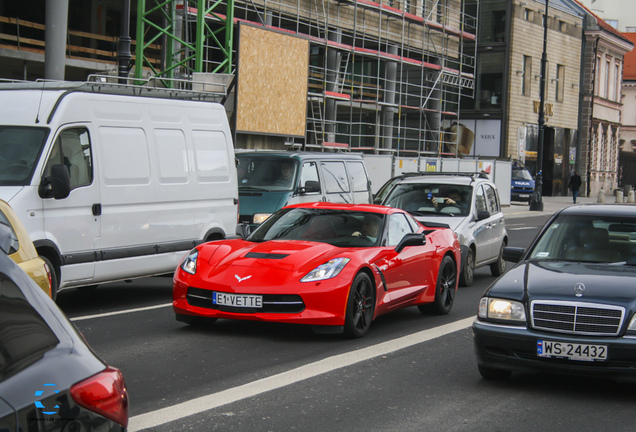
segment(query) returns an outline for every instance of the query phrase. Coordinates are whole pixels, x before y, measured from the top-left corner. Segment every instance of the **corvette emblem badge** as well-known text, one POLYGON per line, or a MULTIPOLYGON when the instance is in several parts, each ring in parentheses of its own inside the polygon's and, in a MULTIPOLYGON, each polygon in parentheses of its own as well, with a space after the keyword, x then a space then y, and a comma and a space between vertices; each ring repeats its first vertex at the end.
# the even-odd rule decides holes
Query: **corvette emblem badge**
POLYGON ((236 278, 238 282, 241 282, 248 279, 252 277, 252 275, 247 276, 242 278, 237 275, 235 275, 235 279, 236 278))
POLYGON ((576 297, 582 297, 583 293, 585 290, 585 285, 582 283, 577 283, 576 285, 575 283, 574 289, 576 297))

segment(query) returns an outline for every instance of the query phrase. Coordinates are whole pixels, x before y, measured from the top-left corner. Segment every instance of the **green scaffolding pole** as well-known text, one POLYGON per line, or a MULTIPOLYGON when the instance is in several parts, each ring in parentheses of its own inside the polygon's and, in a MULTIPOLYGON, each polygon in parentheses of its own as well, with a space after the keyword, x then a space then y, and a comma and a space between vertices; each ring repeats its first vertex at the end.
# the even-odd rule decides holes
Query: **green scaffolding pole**
MULTIPOLYGON (((176 70, 181 68, 189 75, 200 72, 213 73, 232 73, 232 61, 234 4, 234 0, 189 0, 185 1, 169 0, 138 0, 135 71, 135 79, 142 80, 144 68, 150 71, 150 75, 154 77, 173 78, 176 70), (196 26, 192 34, 194 38, 176 34, 177 20, 182 18, 178 14, 196 14, 196 26), (153 44, 165 46, 165 64, 162 69, 153 63, 149 53, 153 44), (217 65, 211 70, 206 69, 205 57, 212 48, 221 53, 221 58, 217 60, 217 65), (180 44, 182 48, 175 53, 175 43, 180 44), (220 13, 224 5, 226 7, 225 14, 220 13)), ((164 82, 167 87, 173 87, 169 79, 164 82)))

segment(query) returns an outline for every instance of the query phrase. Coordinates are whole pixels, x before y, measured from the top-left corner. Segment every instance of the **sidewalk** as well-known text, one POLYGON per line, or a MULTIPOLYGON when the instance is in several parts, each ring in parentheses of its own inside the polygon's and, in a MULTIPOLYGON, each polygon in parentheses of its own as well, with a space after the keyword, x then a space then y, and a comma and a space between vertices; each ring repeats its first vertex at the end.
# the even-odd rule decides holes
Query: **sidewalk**
MULTIPOLYGON (((550 215, 563 208, 573 205, 572 198, 571 196, 563 196, 559 197, 543 197, 543 201, 544 207, 543 211, 529 211, 529 203, 519 202, 513 202, 508 206, 502 206, 502 210, 506 219, 518 218, 541 215, 550 215)), ((590 197, 581 197, 580 195, 577 199, 577 204, 589 204, 598 202, 598 196, 590 197)), ((616 197, 613 195, 605 195, 605 203, 615 203, 616 197)))

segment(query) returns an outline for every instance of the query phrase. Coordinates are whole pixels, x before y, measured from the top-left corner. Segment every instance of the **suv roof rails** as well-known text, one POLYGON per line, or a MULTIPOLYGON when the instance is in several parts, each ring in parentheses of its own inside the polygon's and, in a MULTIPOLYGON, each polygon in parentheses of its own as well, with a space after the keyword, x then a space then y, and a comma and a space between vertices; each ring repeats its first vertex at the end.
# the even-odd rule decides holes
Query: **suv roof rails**
POLYGON ((403 173, 395 177, 405 177, 422 176, 426 176, 428 175, 432 176, 436 175, 461 176, 470 177, 474 179, 479 178, 485 179, 489 179, 488 175, 483 172, 429 172, 426 171, 422 172, 409 172, 403 173))

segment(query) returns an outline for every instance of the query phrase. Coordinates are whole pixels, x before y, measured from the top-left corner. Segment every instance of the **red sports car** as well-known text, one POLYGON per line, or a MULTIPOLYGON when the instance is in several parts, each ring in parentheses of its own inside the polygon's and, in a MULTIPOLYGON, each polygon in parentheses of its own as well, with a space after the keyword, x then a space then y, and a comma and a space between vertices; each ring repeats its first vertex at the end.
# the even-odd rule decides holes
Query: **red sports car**
POLYGON ((424 313, 446 314, 451 310, 457 287, 460 252, 458 240, 452 230, 445 226, 424 226, 403 210, 383 206, 322 203, 309 203, 285 207, 270 217, 245 239, 215 241, 199 245, 184 258, 174 275, 173 306, 177 320, 189 324, 212 323, 218 318, 307 324, 317 333, 343 333, 350 337, 363 337, 375 317, 399 308, 415 305, 424 313))

